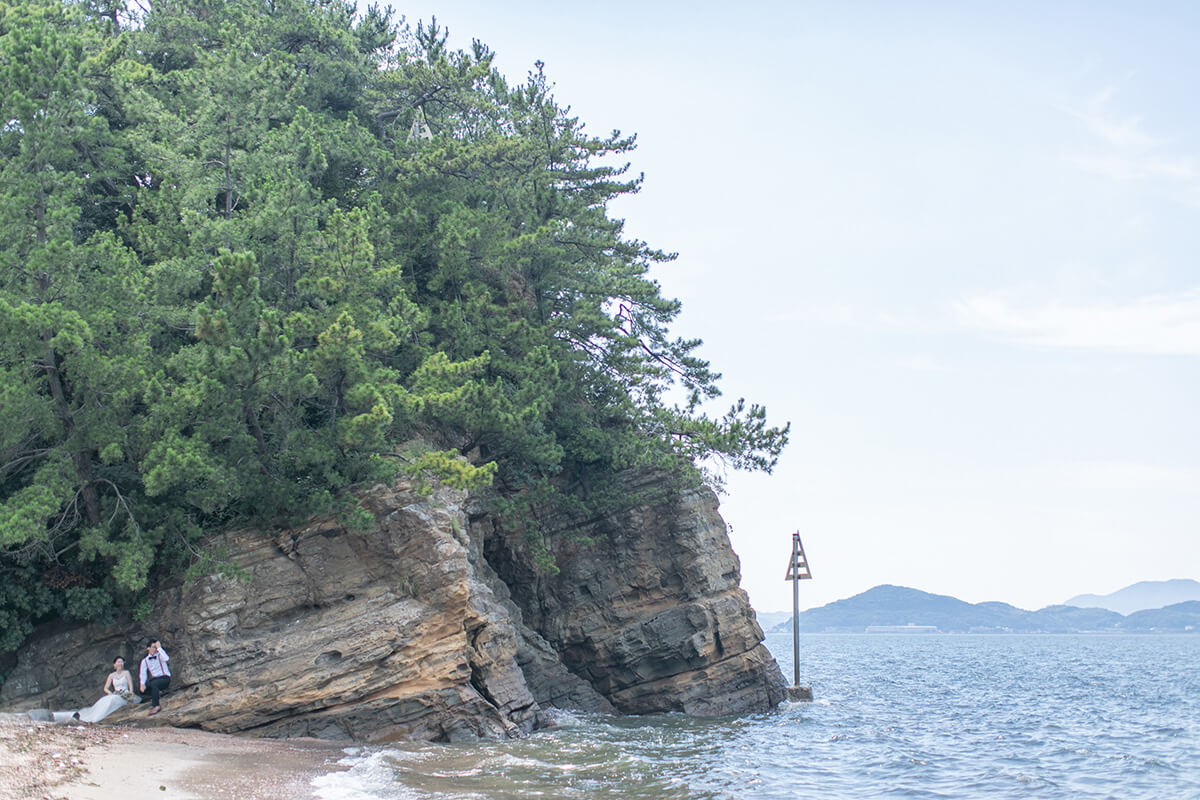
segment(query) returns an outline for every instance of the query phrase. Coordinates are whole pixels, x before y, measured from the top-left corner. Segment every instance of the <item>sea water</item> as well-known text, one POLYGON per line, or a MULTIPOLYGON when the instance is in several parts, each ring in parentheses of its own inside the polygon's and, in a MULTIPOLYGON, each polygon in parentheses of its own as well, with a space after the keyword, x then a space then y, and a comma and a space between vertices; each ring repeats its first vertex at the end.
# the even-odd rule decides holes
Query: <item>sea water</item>
MULTIPOLYGON (((1200 635, 960 635, 866 634, 802 636, 800 682, 812 684, 815 701, 786 704, 773 712, 734 718, 698 719, 677 715, 635 717, 558 713, 558 727, 517 740, 458 745, 415 744, 346 750, 345 771, 320 777, 313 784, 322 800, 399 800, 411 798, 559 798, 643 800, 709 798, 1200 798, 1200 635)), ((787 679, 792 677, 792 640, 787 634, 766 637, 787 679)))

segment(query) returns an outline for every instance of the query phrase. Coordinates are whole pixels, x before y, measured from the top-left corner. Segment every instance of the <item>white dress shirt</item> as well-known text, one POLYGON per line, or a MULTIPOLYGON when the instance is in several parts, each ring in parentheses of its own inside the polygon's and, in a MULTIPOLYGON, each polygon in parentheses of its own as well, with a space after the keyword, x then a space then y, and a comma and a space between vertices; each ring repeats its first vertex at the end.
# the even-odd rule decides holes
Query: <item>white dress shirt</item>
POLYGON ((160 646, 154 655, 148 655, 141 660, 139 675, 141 685, 145 685, 149 677, 159 677, 171 675, 168 665, 169 657, 165 650, 160 646))

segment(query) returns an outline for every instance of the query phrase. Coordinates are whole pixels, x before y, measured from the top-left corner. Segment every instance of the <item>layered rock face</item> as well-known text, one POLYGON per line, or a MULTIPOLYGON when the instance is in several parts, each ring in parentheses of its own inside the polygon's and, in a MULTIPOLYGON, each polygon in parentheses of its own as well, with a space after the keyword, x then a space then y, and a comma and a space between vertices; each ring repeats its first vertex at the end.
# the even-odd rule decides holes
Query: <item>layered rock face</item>
POLYGON ((477 575, 478 548, 472 548, 462 510, 463 493, 444 490, 424 499, 402 484, 392 489, 376 487, 363 500, 378 519, 375 529, 361 534, 324 521, 271 538, 254 531, 234 532, 219 543, 250 576, 249 582, 211 577, 163 593, 144 626, 123 629, 88 627, 39 639, 21 651, 17 668, 0 690, 0 702, 7 706, 71 708, 94 701, 115 655, 124 653, 135 676, 146 632, 152 630, 172 658, 172 692, 164 702, 166 722, 214 731, 381 741, 402 738, 460 740, 518 734, 535 727, 538 708, 515 661, 517 633, 508 614, 477 575))
MULTIPOLYGON (((661 474, 646 472, 626 476, 624 494, 649 500, 621 514, 580 524, 561 519, 544 520, 544 528, 558 532, 544 540, 560 571, 551 577, 532 569, 525 531, 506 531, 492 515, 473 517, 473 536, 484 542, 486 558, 508 587, 525 623, 547 641, 570 673, 581 678, 622 714, 677 711, 704 716, 740 714, 772 708, 785 698, 784 681, 773 658, 761 643, 763 637, 740 583, 740 565, 731 545, 713 493, 706 489, 668 491, 661 474)), ((536 698, 544 704, 562 705, 555 680, 531 680, 536 698)), ((528 676, 532 671, 527 646, 518 654, 528 676)))
MULTIPOLYGON (((673 710, 706 715, 765 711, 783 699, 783 677, 765 649, 739 581, 738 565, 710 492, 689 491, 549 537, 560 573, 548 577, 534 568, 524 533, 507 530, 483 510, 482 500, 445 488, 426 498, 403 483, 366 492, 362 501, 378 520, 372 530, 354 533, 328 520, 273 536, 254 531, 231 532, 218 543, 250 577, 249 581, 210 577, 160 592, 153 614, 141 624, 45 631, 22 649, 15 669, 0 690, 0 706, 11 709, 80 707, 96 699, 114 656, 123 654, 135 675, 146 635, 153 632, 171 655, 172 691, 164 702, 163 722, 221 732, 356 739, 371 742, 410 738, 452 741, 519 735, 540 725, 542 706, 634 713, 673 710)), ((646 475, 630 477, 631 491, 656 481, 646 475)))

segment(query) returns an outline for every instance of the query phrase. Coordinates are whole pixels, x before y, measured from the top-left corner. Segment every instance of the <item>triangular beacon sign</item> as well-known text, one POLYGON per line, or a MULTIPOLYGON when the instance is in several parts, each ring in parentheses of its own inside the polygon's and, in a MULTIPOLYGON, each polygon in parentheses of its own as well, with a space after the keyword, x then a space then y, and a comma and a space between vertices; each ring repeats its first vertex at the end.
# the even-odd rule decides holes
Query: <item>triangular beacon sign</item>
POLYGON ((811 579, 812 577, 804 552, 799 533, 795 532, 792 537, 793 541, 793 550, 785 580, 794 580, 811 579))
POLYGON ((431 141, 433 137, 424 115, 423 108, 418 107, 408 134, 406 143, 412 143, 415 139, 423 141, 431 141))
POLYGON ((792 551, 787 572, 786 580, 793 582, 793 612, 792 616, 793 638, 793 666, 794 674, 793 685, 788 691, 790 699, 812 700, 811 687, 800 687, 799 628, 799 581, 812 578, 798 530, 792 536, 792 551))

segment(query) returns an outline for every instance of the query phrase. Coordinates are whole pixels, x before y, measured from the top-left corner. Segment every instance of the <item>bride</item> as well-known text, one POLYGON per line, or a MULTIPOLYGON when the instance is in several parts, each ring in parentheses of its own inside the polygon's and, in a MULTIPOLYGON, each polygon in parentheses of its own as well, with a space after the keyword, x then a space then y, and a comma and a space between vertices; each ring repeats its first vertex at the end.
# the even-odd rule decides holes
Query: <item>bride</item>
POLYGON ((118 656, 113 663, 113 672, 108 675, 103 688, 104 696, 91 706, 75 712, 54 712, 54 722, 68 722, 74 720, 92 723, 100 721, 127 704, 140 702, 140 698, 136 697, 132 692, 133 683, 131 673, 125 669, 123 658, 118 656))

